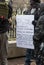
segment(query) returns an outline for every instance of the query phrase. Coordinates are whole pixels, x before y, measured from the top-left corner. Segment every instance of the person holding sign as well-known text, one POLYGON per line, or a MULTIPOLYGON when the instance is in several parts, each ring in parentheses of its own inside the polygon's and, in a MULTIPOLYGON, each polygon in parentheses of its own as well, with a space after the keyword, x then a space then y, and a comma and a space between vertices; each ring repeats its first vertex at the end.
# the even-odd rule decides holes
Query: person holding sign
MULTIPOLYGON (((37 11, 38 7, 38 3, 40 3, 40 0, 30 0, 30 4, 31 8, 29 12, 28 10, 29 15, 32 14, 33 14, 37 17, 35 18, 37 21, 38 17, 37 16, 38 12, 37 11)), ((23 65, 30 65, 32 63, 30 62, 34 62, 30 60, 33 59, 34 59, 34 50, 32 49, 27 49, 25 61, 25 64, 23 65)), ((36 24, 34 20, 32 23, 34 26, 34 33, 35 31, 35 26, 36 24)), ((27 15, 28 15, 28 14, 27 13, 27 15)))
POLYGON ((35 48, 36 56, 37 62, 36 60, 37 65, 44 65, 44 3, 40 3, 40 12, 39 10, 40 15, 37 23, 35 29, 36 31, 33 37, 34 44, 35 48), (38 59, 37 60, 37 58, 38 58, 38 59))

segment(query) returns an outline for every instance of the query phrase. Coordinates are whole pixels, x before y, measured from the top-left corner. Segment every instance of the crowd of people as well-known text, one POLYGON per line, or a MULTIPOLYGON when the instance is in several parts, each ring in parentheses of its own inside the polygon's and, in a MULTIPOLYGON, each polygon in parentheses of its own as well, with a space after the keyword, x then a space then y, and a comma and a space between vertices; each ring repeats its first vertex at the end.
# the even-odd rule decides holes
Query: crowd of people
MULTIPOLYGON (((44 3, 41 3, 40 0, 30 0, 30 9, 23 10, 23 14, 26 15, 34 15, 34 21, 32 21, 32 23, 34 27, 34 33, 33 38, 33 42, 35 49, 27 49, 26 54, 25 60, 25 64, 23 65, 29 65, 32 64, 30 63, 34 61, 31 59, 34 59, 35 60, 37 65, 44 65, 44 3), (43 46, 41 45, 43 44, 43 46), (42 46, 42 49, 41 47, 42 46)), ((12 21, 12 0, 9 0, 8 5, 7 3, 8 9, 8 18, 3 17, 3 16, 4 15, 0 16, 0 65, 8 65, 7 56, 7 49, 8 45, 7 47, 8 42, 6 41, 8 41, 7 32, 8 31, 12 21)), ((4 4, 5 0, 0 0, 0 4, 2 1, 4 4)), ((19 13, 21 13, 20 11, 19 13)), ((20 10, 20 9, 19 8, 19 10, 20 10)))

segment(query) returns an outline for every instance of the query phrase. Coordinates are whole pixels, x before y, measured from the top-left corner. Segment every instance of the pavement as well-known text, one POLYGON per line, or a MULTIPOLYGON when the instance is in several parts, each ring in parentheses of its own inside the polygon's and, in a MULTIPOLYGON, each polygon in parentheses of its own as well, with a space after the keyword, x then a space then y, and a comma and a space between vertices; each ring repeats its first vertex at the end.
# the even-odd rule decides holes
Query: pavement
MULTIPOLYGON (((9 61, 9 65, 24 65, 25 60, 24 56, 23 58, 19 58, 11 59, 7 60, 9 61)), ((32 62, 31 65, 36 65, 36 63, 34 62, 32 62)))
POLYGON ((10 65, 24 65, 24 58, 16 58, 14 59, 10 59, 8 60, 9 64, 10 65))

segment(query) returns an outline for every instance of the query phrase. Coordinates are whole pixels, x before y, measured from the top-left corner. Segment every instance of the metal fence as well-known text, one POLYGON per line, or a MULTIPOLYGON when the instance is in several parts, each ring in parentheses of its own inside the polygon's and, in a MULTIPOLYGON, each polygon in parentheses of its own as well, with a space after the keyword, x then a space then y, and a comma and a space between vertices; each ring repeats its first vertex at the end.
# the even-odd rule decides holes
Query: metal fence
POLYGON ((9 30, 9 38, 16 38, 16 22, 12 23, 12 25, 10 29, 9 30))

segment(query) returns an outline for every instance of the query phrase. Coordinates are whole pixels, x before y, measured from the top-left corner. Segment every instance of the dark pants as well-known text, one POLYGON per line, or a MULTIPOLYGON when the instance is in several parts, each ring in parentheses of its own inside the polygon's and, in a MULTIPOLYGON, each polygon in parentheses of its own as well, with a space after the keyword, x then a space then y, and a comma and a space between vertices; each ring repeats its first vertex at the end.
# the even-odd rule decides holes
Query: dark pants
POLYGON ((7 62, 8 64, 7 59, 7 46, 8 48, 7 43, 7 38, 8 40, 6 33, 2 33, 4 34, 0 34, 0 65, 8 65, 7 62))
POLYGON ((40 53, 37 58, 36 64, 39 65, 44 65, 44 46, 41 51, 40 49, 40 53))
MULTIPOLYGON (((43 56, 44 57, 42 54, 44 54, 44 52, 42 53, 40 49, 40 46, 42 42, 42 39, 38 40, 34 39, 34 43, 35 49, 35 55, 36 65, 44 65, 43 63, 43 59, 41 57, 43 56)), ((37 38, 37 37, 36 36, 36 38, 37 38)), ((43 51, 43 50, 42 49, 42 51, 43 51)))
POLYGON ((25 60, 25 65, 31 65, 29 64, 33 61, 30 60, 34 58, 34 50, 30 49, 27 49, 25 60))

